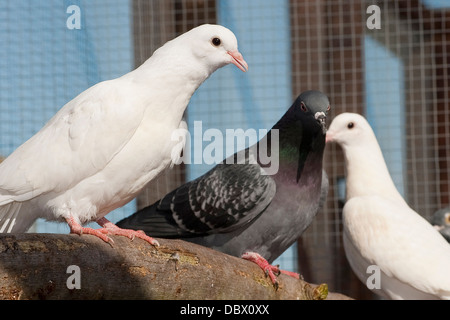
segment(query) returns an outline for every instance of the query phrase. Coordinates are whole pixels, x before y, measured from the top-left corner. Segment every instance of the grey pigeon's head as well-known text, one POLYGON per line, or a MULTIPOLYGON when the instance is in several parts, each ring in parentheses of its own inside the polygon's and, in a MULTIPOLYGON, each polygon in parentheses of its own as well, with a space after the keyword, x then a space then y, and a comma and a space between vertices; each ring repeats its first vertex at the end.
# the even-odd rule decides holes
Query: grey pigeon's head
POLYGON ((447 207, 436 211, 433 215, 430 222, 444 237, 449 243, 450 241, 450 207, 447 207))
POLYGON ((290 135, 298 135, 302 136, 303 134, 312 135, 316 135, 320 130, 324 136, 326 133, 326 117, 331 107, 328 97, 320 91, 310 90, 300 94, 286 113, 274 127, 279 129, 283 128, 286 132, 290 132, 290 135))
POLYGON ((309 90, 301 93, 294 103, 297 107, 297 112, 300 114, 304 113, 309 116, 314 118, 320 125, 322 129, 323 134, 327 133, 326 132, 326 119, 327 115, 331 108, 329 99, 326 95, 319 91, 315 90, 309 90))
POLYGON ((436 226, 449 227, 450 227, 450 207, 448 207, 436 211, 433 215, 431 219, 431 223, 436 226))
POLYGON ((217 69, 231 63, 244 72, 247 72, 248 66, 242 55, 238 50, 238 45, 236 37, 232 31, 220 25, 207 24, 203 24, 181 35, 168 43, 169 45, 183 42, 185 48, 189 48, 193 56, 211 69, 211 73, 217 69))
MULTIPOLYGON (((324 150, 326 131, 326 117, 331 108, 328 97, 320 91, 310 90, 300 94, 289 109, 277 123, 271 128, 279 130, 279 138, 280 160, 287 161, 297 165, 297 183, 299 180, 304 166, 310 152, 321 156, 324 150)), ((321 168, 322 162, 317 160, 317 165, 321 168)), ((286 164, 284 167, 289 168, 286 164)))
POLYGON ((321 136, 325 136, 326 132, 326 119, 327 115, 330 110, 330 103, 328 97, 320 91, 310 90, 300 94, 289 109, 273 128, 279 129, 291 144, 297 145, 296 137, 303 140, 306 137, 313 137, 317 135, 321 136))

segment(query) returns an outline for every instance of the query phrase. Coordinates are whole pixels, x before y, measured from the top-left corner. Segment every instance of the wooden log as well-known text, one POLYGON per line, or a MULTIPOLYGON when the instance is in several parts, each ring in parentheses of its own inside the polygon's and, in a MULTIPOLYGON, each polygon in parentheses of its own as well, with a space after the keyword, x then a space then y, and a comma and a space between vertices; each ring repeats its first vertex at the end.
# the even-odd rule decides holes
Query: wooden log
POLYGON ((113 247, 92 235, 28 234, 0 234, 0 299, 178 299, 193 300, 216 299, 325 299, 348 299, 348 297, 328 292, 326 284, 318 286, 284 275, 279 276, 279 287, 277 291, 262 270, 253 263, 200 246, 179 240, 158 239, 161 246, 156 248, 139 239, 131 240, 125 237, 113 236, 113 247))

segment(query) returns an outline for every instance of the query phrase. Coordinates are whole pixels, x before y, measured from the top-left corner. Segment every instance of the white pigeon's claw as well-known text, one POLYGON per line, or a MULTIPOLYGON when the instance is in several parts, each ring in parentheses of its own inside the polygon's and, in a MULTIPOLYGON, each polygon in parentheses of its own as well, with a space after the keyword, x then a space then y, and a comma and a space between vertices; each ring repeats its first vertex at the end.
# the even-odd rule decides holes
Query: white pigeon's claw
POLYGON ((70 233, 75 234, 81 235, 86 234, 95 236, 108 243, 112 245, 114 243, 113 239, 104 234, 101 229, 95 229, 83 227, 71 216, 70 218, 66 219, 67 222, 70 228, 70 233))
POLYGON ((139 230, 122 229, 118 227, 104 217, 96 221, 103 228, 98 230, 104 234, 112 235, 125 236, 129 238, 133 241, 135 237, 139 238, 157 247, 161 246, 158 241, 146 235, 143 231, 139 230))
POLYGON ((148 236, 144 233, 142 231, 138 231, 126 229, 122 229, 117 227, 113 228, 105 228, 99 229, 99 231, 105 234, 112 235, 124 236, 128 237, 132 241, 136 238, 142 239, 143 240, 156 247, 159 247, 160 245, 158 241, 148 236))

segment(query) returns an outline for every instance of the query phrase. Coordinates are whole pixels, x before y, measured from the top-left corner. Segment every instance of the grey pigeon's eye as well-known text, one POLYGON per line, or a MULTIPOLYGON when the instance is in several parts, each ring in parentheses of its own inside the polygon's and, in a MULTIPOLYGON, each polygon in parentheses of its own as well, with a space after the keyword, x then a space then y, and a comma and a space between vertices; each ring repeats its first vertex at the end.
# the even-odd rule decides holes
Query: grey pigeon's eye
POLYGON ((354 127, 354 123, 353 122, 349 122, 347 126, 350 130, 351 129, 354 127))
POLYGON ((306 112, 307 110, 307 108, 304 102, 301 102, 300 106, 302 111, 306 112))
POLYGON ((221 40, 219 38, 215 37, 211 40, 211 43, 215 46, 219 46, 221 44, 221 40))

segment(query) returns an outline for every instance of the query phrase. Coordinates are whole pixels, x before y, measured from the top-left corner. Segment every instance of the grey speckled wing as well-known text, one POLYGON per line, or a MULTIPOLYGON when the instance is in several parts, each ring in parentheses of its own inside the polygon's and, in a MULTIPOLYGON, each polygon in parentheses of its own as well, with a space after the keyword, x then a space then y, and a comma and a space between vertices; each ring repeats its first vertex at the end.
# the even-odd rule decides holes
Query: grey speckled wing
POLYGON ((276 185, 271 176, 261 174, 261 169, 258 164, 219 164, 200 177, 175 189, 158 202, 137 212, 116 224, 122 228, 130 228, 134 229, 138 226, 143 231, 155 237, 173 238, 186 237, 194 237, 214 233, 230 232, 249 223, 264 211, 271 202, 276 192, 276 185))

